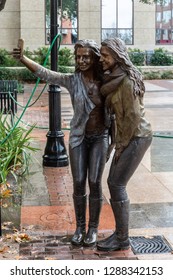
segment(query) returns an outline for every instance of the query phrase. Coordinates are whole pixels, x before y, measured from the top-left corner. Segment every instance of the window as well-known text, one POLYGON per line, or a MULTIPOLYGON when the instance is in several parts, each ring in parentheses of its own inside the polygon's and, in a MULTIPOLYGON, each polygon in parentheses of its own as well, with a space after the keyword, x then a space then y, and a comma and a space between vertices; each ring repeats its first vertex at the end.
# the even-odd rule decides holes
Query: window
POLYGON ((156 44, 173 44, 173 4, 173 0, 165 0, 164 4, 156 4, 156 44))
POLYGON ((122 39, 125 43, 129 45, 133 44, 133 0, 124 0, 126 1, 118 0, 102 0, 102 40, 112 37, 118 37, 122 39))
MULTIPOLYGON (((57 0, 57 7, 58 5, 57 12, 58 32, 62 35, 62 39, 61 43, 62 45, 69 44, 74 44, 77 40, 77 29, 78 31, 77 22, 77 12, 78 0, 57 0)), ((45 0, 45 13, 46 33, 46 44, 50 44, 50 0, 45 0)))

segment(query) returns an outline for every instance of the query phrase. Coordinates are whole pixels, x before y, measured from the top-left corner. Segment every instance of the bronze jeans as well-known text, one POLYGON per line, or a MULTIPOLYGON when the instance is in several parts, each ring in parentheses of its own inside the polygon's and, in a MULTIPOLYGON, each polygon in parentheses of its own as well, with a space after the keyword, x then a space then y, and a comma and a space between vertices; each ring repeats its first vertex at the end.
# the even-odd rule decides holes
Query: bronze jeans
POLYGON ((86 192, 86 181, 88 177, 88 181, 90 192, 90 197, 95 198, 102 198, 102 190, 101 183, 103 171, 105 166, 108 147, 108 130, 105 130, 102 134, 98 135, 85 136, 84 139, 80 145, 74 148, 69 147, 70 162, 73 179, 74 194, 77 196, 83 196, 86 192))
POLYGON ((118 161, 116 163, 115 159, 115 155, 113 158, 110 169, 108 179, 108 184, 111 197, 112 200, 115 201, 127 200, 128 196, 126 190, 126 186, 129 180, 137 168, 143 157, 146 151, 150 145, 152 141, 152 137, 148 137, 134 137, 129 144, 122 153, 118 161))

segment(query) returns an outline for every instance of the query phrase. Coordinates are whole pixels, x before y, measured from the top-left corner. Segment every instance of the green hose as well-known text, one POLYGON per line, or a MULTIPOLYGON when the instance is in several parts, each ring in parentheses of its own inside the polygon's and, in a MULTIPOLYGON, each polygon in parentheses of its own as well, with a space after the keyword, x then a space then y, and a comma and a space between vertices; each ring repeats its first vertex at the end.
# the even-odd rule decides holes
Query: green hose
MULTIPOLYGON (((35 125, 34 124, 34 128, 41 129, 49 129, 49 127, 43 126, 39 126, 35 125)), ((32 127, 33 125, 27 123, 22 120, 21 121, 22 123, 30 127, 32 127)), ((62 128, 62 130, 70 130, 70 128, 62 128)), ((16 115, 15 118, 19 119, 16 115)))
POLYGON ((169 139, 173 138, 173 136, 167 135, 160 135, 162 134, 153 133, 153 137, 164 138, 171 138, 169 139))
MULTIPOLYGON (((33 106, 39 99, 44 91, 47 85, 47 83, 46 83, 41 92, 34 102, 32 104, 28 105, 28 108, 33 106)), ((26 107, 26 105, 24 106, 22 105, 18 102, 16 100, 10 92, 10 90, 8 93, 10 97, 19 107, 24 108, 26 107)))

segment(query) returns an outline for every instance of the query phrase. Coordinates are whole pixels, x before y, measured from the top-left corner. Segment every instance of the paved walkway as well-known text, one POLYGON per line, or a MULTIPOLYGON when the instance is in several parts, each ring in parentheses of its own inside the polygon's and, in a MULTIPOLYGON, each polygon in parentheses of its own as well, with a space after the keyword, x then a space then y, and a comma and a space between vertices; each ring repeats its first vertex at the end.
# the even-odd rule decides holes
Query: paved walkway
MULTIPOLYGON (((146 110, 146 114, 152 125, 154 134, 153 142, 150 148, 145 155, 141 163, 136 172, 129 182, 127 189, 131 203, 130 214, 130 237, 143 237, 144 239, 151 240, 158 236, 167 244, 170 250, 157 253, 157 250, 149 252, 139 253, 135 251, 133 246, 129 250, 105 253, 96 250, 96 248, 73 248, 70 243, 70 238, 75 228, 75 218, 72 197, 72 180, 70 166, 57 168, 47 167, 42 167, 42 158, 47 139, 46 136, 49 122, 48 97, 47 89, 42 95, 40 99, 32 107, 28 108, 22 120, 30 124, 37 123, 42 129, 35 128, 33 135, 35 137, 34 144, 41 149, 37 153, 30 168, 30 174, 22 184, 22 195, 21 218, 20 224, 22 230, 26 232, 31 238, 30 242, 21 243, 19 247, 19 253, 20 259, 57 259, 61 260, 70 259, 125 259, 142 259, 146 260, 151 259, 173 259, 172 249, 173 243, 173 186, 172 182, 173 172, 173 138, 173 82, 169 80, 155 80, 151 81, 145 81, 146 89, 145 102, 146 110)), ((112 233, 115 227, 112 212, 109 203, 109 193, 106 182, 111 160, 111 157, 109 161, 106 165, 103 178, 103 193, 104 199, 101 213, 98 238, 101 239, 112 233)), ((62 124, 64 135, 64 142, 68 153, 69 122, 72 115, 72 109, 67 90, 62 89, 61 99, 62 115, 62 124)), ((19 96, 19 101, 25 105, 34 86, 25 84, 24 95, 19 96)), ((33 98, 33 102, 43 86, 40 84, 36 94, 33 98)), ((20 115, 22 108, 19 108, 18 115, 20 115)))

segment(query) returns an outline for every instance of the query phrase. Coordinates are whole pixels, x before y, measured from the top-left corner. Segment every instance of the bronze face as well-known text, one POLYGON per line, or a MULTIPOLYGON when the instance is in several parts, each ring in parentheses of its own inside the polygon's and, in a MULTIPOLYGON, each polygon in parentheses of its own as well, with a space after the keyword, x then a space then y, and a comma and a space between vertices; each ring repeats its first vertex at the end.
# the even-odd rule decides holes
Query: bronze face
POLYGON ((116 64, 116 60, 115 60, 110 52, 108 47, 104 46, 102 46, 100 51, 101 55, 100 61, 102 64, 102 66, 104 71, 109 70, 111 71, 115 66, 116 64))
POLYGON ((83 71, 88 71, 93 65, 93 59, 91 51, 89 48, 81 47, 77 49, 76 60, 77 65, 78 65, 80 71, 85 72, 83 71))

